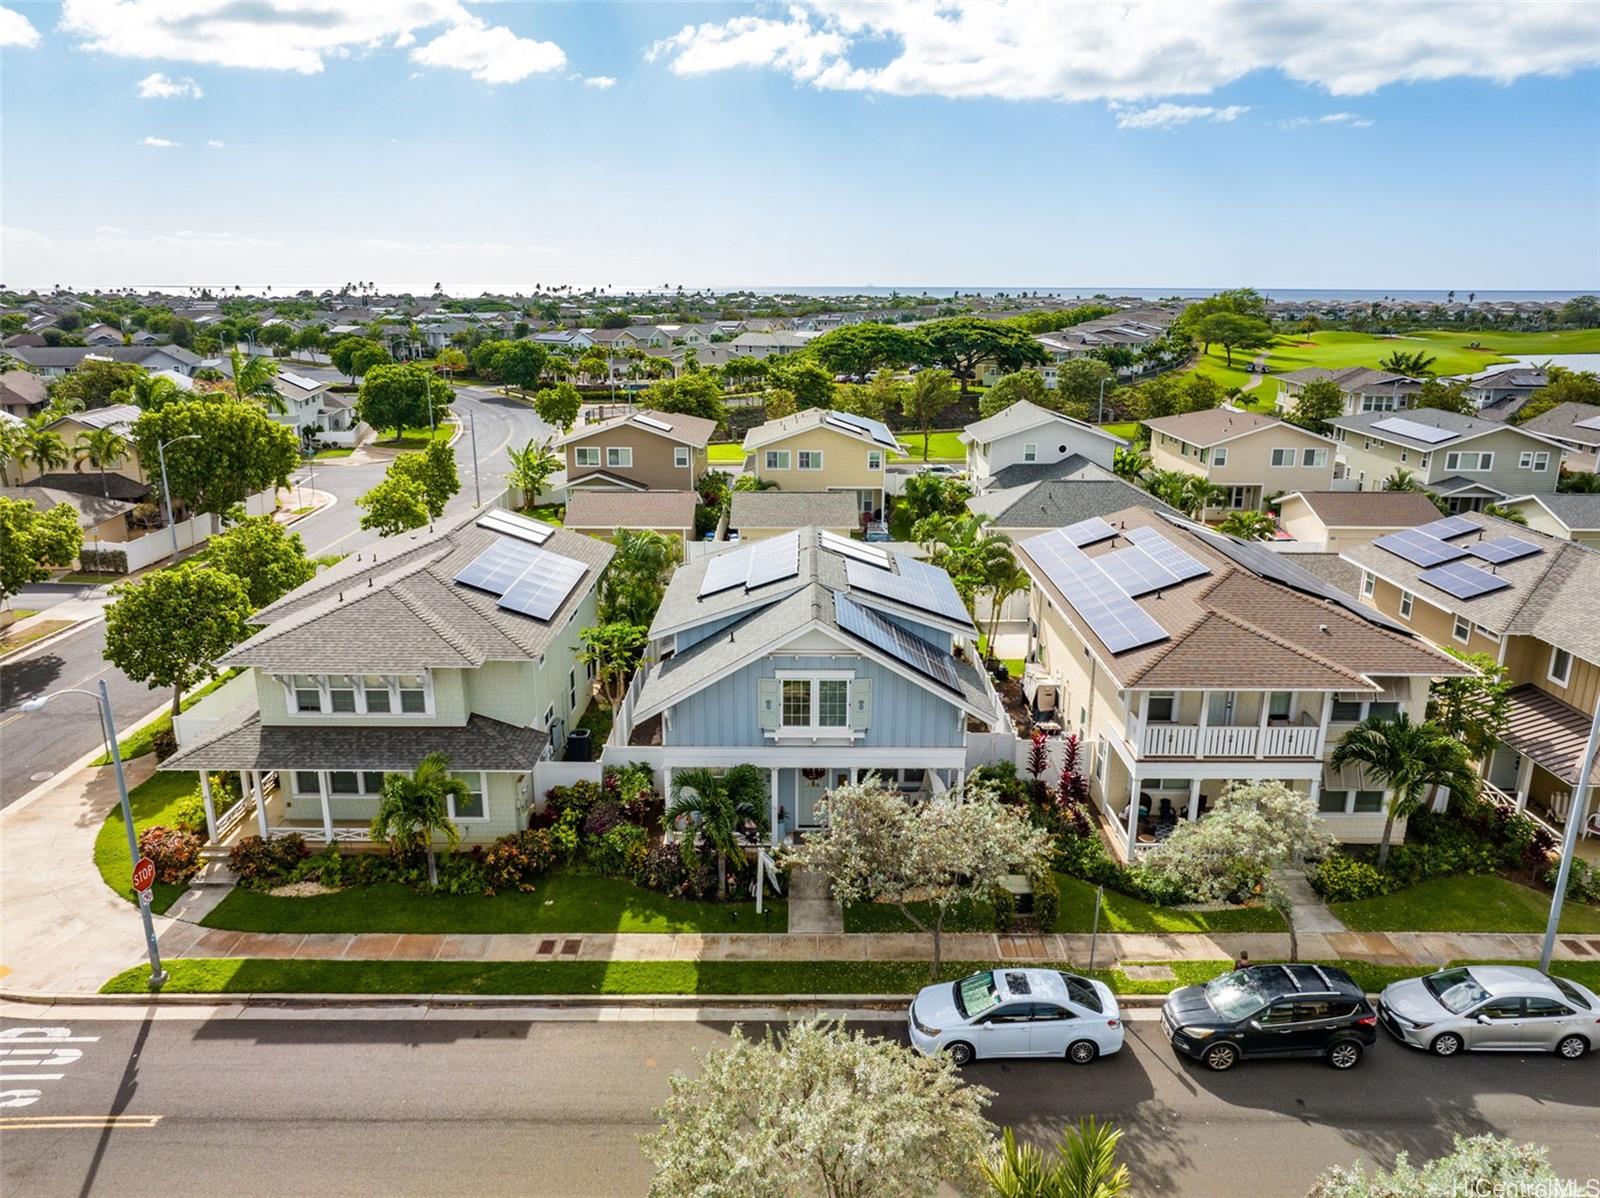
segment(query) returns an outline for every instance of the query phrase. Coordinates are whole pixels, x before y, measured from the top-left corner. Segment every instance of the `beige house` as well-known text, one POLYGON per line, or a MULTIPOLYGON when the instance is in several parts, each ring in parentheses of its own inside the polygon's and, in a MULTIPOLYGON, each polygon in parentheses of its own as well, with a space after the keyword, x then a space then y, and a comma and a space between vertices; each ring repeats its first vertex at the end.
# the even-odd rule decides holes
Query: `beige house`
POLYGON ((1600 494, 1558 492, 1514 497, 1503 502, 1500 506, 1519 513, 1527 520, 1529 527, 1544 534, 1600 550, 1600 494))
POLYGON ((883 517, 886 463, 890 455, 901 455, 904 451, 887 427, 879 421, 827 409, 809 409, 753 427, 747 434, 742 445, 749 457, 749 468, 756 477, 787 491, 835 491, 851 495, 858 511, 870 513, 875 521, 883 517))
POLYGON ((15 487, 0 486, 0 498, 32 503, 39 512, 45 511, 64 503, 76 512, 85 548, 93 550, 101 546, 114 546, 129 539, 131 535, 128 518, 135 506, 133 502, 104 495, 100 492, 70 491, 35 484, 15 487))
POLYGON ((1319 547, 1321 552, 1336 553, 1343 549, 1401 529, 1429 523, 1439 518, 1440 513, 1426 495, 1416 492, 1321 492, 1292 492, 1277 502, 1279 526, 1297 543, 1319 547))
POLYGON ((1206 512, 1220 513, 1232 510, 1260 510, 1266 499, 1292 491, 1331 491, 1334 466, 1334 445, 1330 439, 1275 418, 1228 407, 1222 407, 1143 421, 1151 434, 1151 467, 1155 470, 1174 470, 1200 476, 1227 491, 1221 503, 1206 512))
POLYGON ((1331 769, 1327 757, 1350 726, 1373 714, 1422 716, 1433 677, 1470 673, 1466 666, 1293 564, 1293 559, 1139 507, 1130 508, 1020 541, 1016 557, 1032 579, 1025 692, 1085 745, 1084 768, 1105 833, 1118 855, 1129 860, 1185 819, 1200 819, 1230 782, 1274 779, 1313 797, 1334 835, 1347 842, 1375 842, 1381 835, 1390 796, 1377 781, 1331 769))
POLYGON ((621 530, 651 530, 688 542, 694 538, 696 505, 700 499, 698 493, 690 490, 640 492, 591 488, 574 488, 569 494, 563 525, 569 530, 608 539, 621 530))
MULTIPOLYGON (((115 460, 104 465, 108 473, 121 475, 140 483, 157 483, 154 462, 151 474, 147 476, 131 443, 131 430, 142 411, 134 405, 116 405, 103 408, 76 412, 53 421, 46 427, 60 436, 69 455, 74 456, 87 436, 98 430, 111 429, 130 440, 127 453, 115 460)), ((24 482, 36 480, 42 475, 38 465, 30 461, 26 466, 18 464, 18 478, 24 482)), ((77 467, 87 473, 98 474, 98 468, 84 461, 77 467)))
POLYGON ((1552 438, 1564 447, 1561 466, 1570 471, 1590 473, 1600 469, 1600 406, 1566 401, 1520 424, 1524 431, 1552 438))
POLYGON ((804 528, 816 527, 847 538, 861 530, 860 515, 855 496, 845 491, 817 491, 813 492, 769 490, 765 491, 735 491, 731 498, 728 531, 744 541, 757 540, 804 528))
POLYGON ((708 470, 707 446, 716 426, 714 421, 694 416, 645 410, 577 428, 555 443, 564 453, 567 491, 577 488, 630 491, 694 491, 697 480, 708 470))

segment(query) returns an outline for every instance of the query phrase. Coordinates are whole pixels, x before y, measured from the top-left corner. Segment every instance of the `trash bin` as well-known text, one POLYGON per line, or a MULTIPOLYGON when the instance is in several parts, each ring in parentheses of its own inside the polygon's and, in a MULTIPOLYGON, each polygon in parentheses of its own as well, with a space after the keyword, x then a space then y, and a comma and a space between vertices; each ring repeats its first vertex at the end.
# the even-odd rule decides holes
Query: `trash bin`
POLYGON ((591 731, 585 728, 580 728, 572 731, 568 737, 565 756, 566 761, 581 762, 590 761, 592 752, 591 731))

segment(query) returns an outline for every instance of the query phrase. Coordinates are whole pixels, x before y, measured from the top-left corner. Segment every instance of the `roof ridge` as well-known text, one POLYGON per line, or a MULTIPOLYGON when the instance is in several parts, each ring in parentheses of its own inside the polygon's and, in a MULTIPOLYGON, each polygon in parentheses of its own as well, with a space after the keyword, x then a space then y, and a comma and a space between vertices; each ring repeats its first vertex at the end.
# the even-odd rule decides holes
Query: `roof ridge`
POLYGON ((1254 624, 1230 612, 1209 607, 1210 614, 1334 672, 1366 685, 1374 685, 1369 677, 1254 624))
POLYGON ((443 640, 474 665, 481 665, 484 659, 479 653, 468 648, 462 639, 449 628, 447 622, 423 603, 421 597, 410 594, 403 584, 403 580, 385 588, 400 604, 421 620, 443 640))

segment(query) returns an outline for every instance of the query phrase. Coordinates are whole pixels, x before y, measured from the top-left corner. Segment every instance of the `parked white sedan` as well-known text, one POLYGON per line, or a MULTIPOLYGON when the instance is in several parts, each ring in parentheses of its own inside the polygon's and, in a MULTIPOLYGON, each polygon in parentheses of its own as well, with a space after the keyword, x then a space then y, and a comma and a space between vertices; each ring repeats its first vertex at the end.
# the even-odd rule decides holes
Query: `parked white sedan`
POLYGON ((980 972, 953 983, 938 984, 921 989, 909 1009, 910 1042, 926 1056, 945 1051, 957 1066, 976 1059, 1008 1057, 1056 1057, 1084 1064, 1121 1050, 1124 1033, 1116 998, 1105 984, 1078 975, 1038 968, 1014 968, 980 972))

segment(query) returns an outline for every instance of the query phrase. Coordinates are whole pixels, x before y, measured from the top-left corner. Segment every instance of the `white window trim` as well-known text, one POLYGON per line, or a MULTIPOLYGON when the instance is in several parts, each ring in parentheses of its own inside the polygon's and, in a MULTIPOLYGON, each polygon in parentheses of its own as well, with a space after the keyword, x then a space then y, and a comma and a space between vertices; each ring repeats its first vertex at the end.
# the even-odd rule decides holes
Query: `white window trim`
POLYGON ((1376 575, 1368 571, 1363 571, 1363 577, 1361 591, 1362 598, 1373 598, 1375 594, 1376 575))
POLYGON ((1566 651, 1552 645, 1547 668, 1547 679, 1563 687, 1570 685, 1572 669, 1572 657, 1571 653, 1566 653, 1566 666, 1564 675, 1559 676, 1555 673, 1558 656, 1566 651))
POLYGON ((1321 468, 1327 464, 1327 450, 1323 448, 1311 447, 1302 448, 1300 458, 1301 468, 1321 468))
POLYGON ((633 467, 633 455, 631 446, 607 446, 605 450, 605 460, 607 468, 621 468, 628 469, 633 467), (613 455, 617 455, 617 460, 613 461, 613 455))
POLYGON ((1399 606, 1399 615, 1408 622, 1412 617, 1416 597, 1408 591, 1401 588, 1399 606))
POLYGON ((1354 805, 1361 791, 1370 791, 1374 789, 1370 787, 1362 788, 1351 787, 1347 788, 1337 787, 1326 790, 1324 794, 1342 792, 1345 796, 1343 811, 1334 812, 1318 810, 1321 815, 1337 814, 1346 815, 1381 815, 1387 810, 1389 795, 1387 790, 1379 791, 1382 796, 1378 810, 1370 812, 1355 810, 1354 805))
POLYGON ((600 446, 574 446, 574 466, 579 467, 601 467, 602 457, 600 446), (593 460, 585 460, 590 457, 593 460))
POLYGON ((691 466, 691 455, 688 446, 674 446, 674 464, 675 468, 685 468, 691 466))
POLYGON ((466 781, 469 774, 475 774, 478 780, 477 792, 482 798, 483 812, 481 816, 463 817, 456 814, 454 795, 448 797, 448 815, 452 822, 459 824, 482 824, 491 822, 492 815, 487 780, 487 773, 483 771, 452 771, 453 775, 466 781))
POLYGON ((1025 443, 1022 448, 1023 455, 1022 459, 1024 463, 1033 463, 1037 462, 1038 447, 1036 443, 1025 443))
POLYGON ((1472 628, 1471 622, 1458 614, 1453 616, 1452 638, 1463 644, 1468 644, 1471 638, 1472 628))
POLYGON ((1269 454, 1269 468, 1293 468, 1297 465, 1298 455, 1296 450, 1292 447, 1274 447, 1269 454), (1285 453, 1288 458, 1287 462, 1274 460, 1285 453))
POLYGON ((390 704, 390 711, 368 711, 366 689, 362 674, 277 675, 277 679, 285 690, 287 713, 291 716, 340 720, 361 717, 390 718, 426 718, 436 715, 435 693, 431 671, 423 670, 420 674, 424 699, 424 711, 410 712, 401 709, 399 674, 378 675, 387 679, 390 704), (347 712, 332 711, 329 681, 331 677, 354 679, 356 710, 347 712), (295 681, 296 677, 312 677, 317 681, 320 709, 302 711, 298 705, 295 681))
POLYGON ((883 469, 883 455, 882 451, 876 450, 869 450, 867 453, 867 466, 869 470, 877 471, 883 469))
POLYGON ((1210 466, 1215 467, 1226 467, 1228 460, 1228 448, 1225 446, 1216 446, 1212 450, 1210 466))
POLYGON ((795 468, 802 471, 820 471, 824 469, 824 455, 822 450, 801 450, 796 453, 795 468), (807 465, 808 459, 813 464, 807 465))
POLYGON ((764 457, 764 468, 768 470, 789 470, 791 458, 789 450, 766 450, 764 457))
POLYGON ((766 730, 767 736, 775 738, 798 736, 808 736, 814 738, 848 738, 853 740, 864 739, 867 731, 850 728, 850 686, 857 678, 854 670, 817 670, 776 670, 773 675, 779 682, 778 724, 776 728, 766 730), (782 683, 786 681, 806 681, 811 684, 809 707, 811 724, 795 724, 783 723, 782 683), (820 689, 817 684, 823 681, 843 681, 847 683, 847 694, 844 723, 840 725, 825 725, 817 722, 820 718, 820 689))

